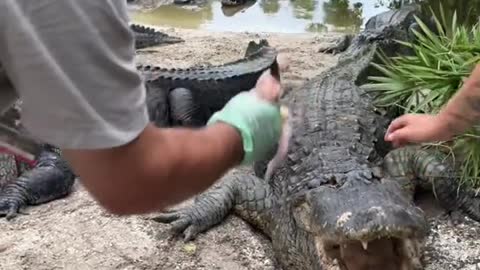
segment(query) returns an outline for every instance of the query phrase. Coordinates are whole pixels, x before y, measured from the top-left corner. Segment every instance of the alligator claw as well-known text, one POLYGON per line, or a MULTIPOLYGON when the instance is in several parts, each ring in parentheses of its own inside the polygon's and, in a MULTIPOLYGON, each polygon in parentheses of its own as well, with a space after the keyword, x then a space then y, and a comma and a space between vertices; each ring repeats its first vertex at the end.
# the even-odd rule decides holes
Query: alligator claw
POLYGON ((20 208, 19 204, 10 202, 6 201, 8 202, 0 202, 0 217, 5 217, 6 220, 11 220, 16 217, 20 214, 22 214, 20 210, 20 208))
POLYGON ((170 230, 175 234, 183 234, 184 238, 183 237, 184 242, 188 242, 195 239, 198 234, 206 230, 210 227, 210 224, 201 221, 202 217, 198 215, 200 213, 196 213, 195 207, 189 208, 181 209, 177 211, 169 212, 165 212, 161 213, 151 219, 157 222, 171 225, 170 230))

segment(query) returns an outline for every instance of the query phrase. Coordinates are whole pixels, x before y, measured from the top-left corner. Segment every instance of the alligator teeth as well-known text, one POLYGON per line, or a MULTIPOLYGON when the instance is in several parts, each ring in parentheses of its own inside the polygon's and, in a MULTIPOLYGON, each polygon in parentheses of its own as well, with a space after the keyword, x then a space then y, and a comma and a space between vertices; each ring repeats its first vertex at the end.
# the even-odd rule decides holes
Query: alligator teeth
POLYGON ((368 246, 368 242, 366 241, 361 241, 362 245, 365 251, 366 249, 367 251, 368 246))

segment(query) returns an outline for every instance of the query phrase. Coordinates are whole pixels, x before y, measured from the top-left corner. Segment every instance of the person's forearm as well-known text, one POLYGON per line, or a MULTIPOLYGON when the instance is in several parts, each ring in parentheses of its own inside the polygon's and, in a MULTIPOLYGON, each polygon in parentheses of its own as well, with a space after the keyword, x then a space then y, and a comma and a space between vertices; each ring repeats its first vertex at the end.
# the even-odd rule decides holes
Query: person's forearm
POLYGON ((159 129, 151 125, 134 141, 127 145, 111 150, 96 150, 95 154, 80 155, 76 154, 70 155, 68 149, 65 153, 71 163, 79 174, 86 188, 105 208, 116 214, 139 214, 162 209, 169 206, 180 202, 208 188, 230 168, 241 162, 243 155, 241 136, 235 129, 225 124, 215 124, 208 127, 196 130, 183 128, 159 129))
POLYGON ((469 77, 465 82, 463 86, 451 99, 438 115, 440 120, 445 122, 449 132, 455 135, 460 134, 472 126, 480 122, 480 65, 477 65, 469 77))

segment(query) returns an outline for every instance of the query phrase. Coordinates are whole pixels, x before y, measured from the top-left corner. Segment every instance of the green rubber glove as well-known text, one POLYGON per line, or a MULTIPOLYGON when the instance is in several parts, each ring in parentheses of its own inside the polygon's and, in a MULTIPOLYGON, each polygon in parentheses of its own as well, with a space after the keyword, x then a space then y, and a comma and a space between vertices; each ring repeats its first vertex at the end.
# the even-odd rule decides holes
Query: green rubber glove
POLYGON ((207 126, 219 121, 226 123, 236 128, 240 133, 243 141, 244 157, 242 163, 244 165, 250 164, 256 161, 264 160, 267 156, 278 143, 281 133, 281 116, 279 106, 268 102, 259 98, 254 92, 242 92, 230 99, 223 109, 214 113, 207 123, 207 126))

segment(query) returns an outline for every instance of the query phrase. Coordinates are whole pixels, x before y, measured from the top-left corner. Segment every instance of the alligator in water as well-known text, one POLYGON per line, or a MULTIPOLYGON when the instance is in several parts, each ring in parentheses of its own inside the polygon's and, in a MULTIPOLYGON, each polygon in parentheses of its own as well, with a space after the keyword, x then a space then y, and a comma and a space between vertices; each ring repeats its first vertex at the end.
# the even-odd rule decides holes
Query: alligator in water
POLYGON ((221 8, 223 14, 227 17, 231 17, 237 14, 245 12, 255 4, 257 2, 254 0, 249 0, 247 1, 241 5, 222 5, 221 8))
POLYGON ((339 58, 338 64, 290 93, 293 133, 287 160, 276 170, 268 181, 263 179, 266 161, 255 164, 255 175, 237 172, 228 174, 214 187, 199 195, 191 206, 168 211, 157 215, 154 220, 164 223, 171 223, 174 234, 183 234, 185 241, 192 240, 200 233, 219 223, 232 211, 264 233, 271 241, 277 262, 285 270, 314 270, 327 269, 336 264, 343 270, 384 269, 401 270, 422 269, 422 246, 429 229, 425 214, 413 203, 413 186, 432 184, 433 179, 443 179, 443 185, 434 187, 440 199, 447 208, 452 194, 452 179, 443 177, 452 175, 449 165, 428 150, 407 147, 391 150, 382 138, 389 119, 374 111, 371 98, 359 87, 374 70, 369 65, 375 58, 375 52, 379 47, 389 56, 405 50, 393 40, 408 40, 408 34, 403 22, 411 17, 411 11, 404 11, 403 15, 385 25, 367 29, 355 37, 349 47, 339 58))
POLYGON ((221 0, 221 3, 222 7, 238 7, 246 4, 250 2, 257 2, 254 0, 221 0))
POLYGON ((161 32, 149 27, 144 26, 136 24, 131 24, 130 27, 134 33, 135 37, 135 49, 141 49, 149 47, 163 45, 179 43, 184 42, 184 40, 178 37, 174 37, 161 32))
POLYGON ((204 67, 193 67, 185 69, 169 69, 140 64, 138 68, 144 76, 147 89, 147 97, 150 119, 159 126, 203 126, 212 114, 212 113, 222 108, 230 98, 242 91, 247 91, 254 87, 258 78, 265 70, 278 68, 276 49, 268 44, 267 40, 260 40, 259 44, 252 41, 248 44, 244 58, 218 66, 204 67))
MULTIPOLYGON (((164 69, 146 66, 139 68, 146 79, 145 83, 148 89, 147 104, 150 114, 150 120, 160 126, 171 126, 175 125, 194 126, 204 125, 212 112, 223 107, 229 99, 241 91, 250 90, 255 84, 262 72, 270 68, 274 71, 277 67, 276 50, 268 45, 267 40, 261 40, 258 44, 253 41, 249 43, 245 54, 245 58, 222 65, 203 68, 177 69, 164 69)), ((6 215, 10 219, 15 217, 20 208, 30 205, 41 204, 70 194, 74 181, 73 175, 63 159, 59 155, 59 150, 47 145, 37 161, 36 167, 30 167, 11 154, 2 153, 0 148, 0 216, 6 215)), ((0 122, 21 130, 20 116, 21 112, 21 106, 19 101, 0 117, 0 122)))

